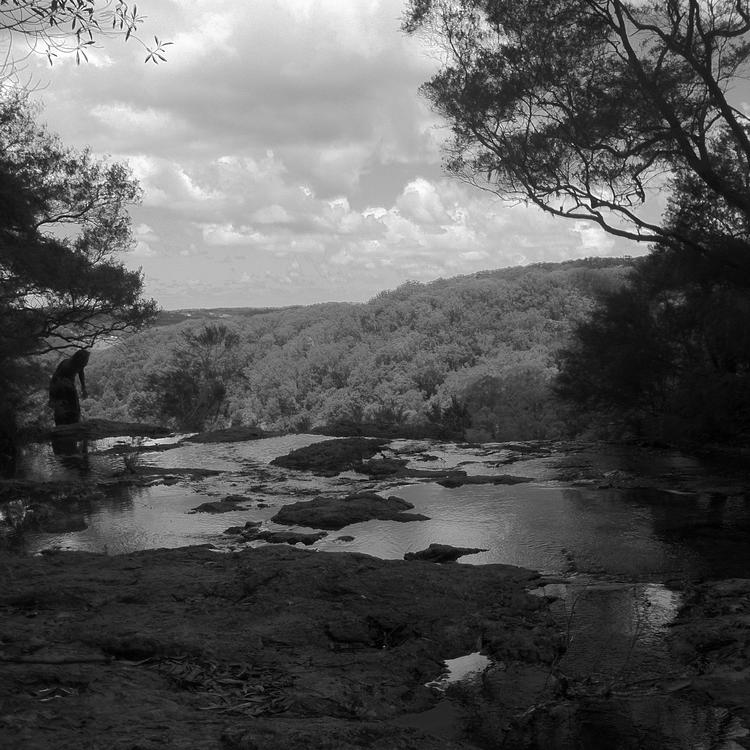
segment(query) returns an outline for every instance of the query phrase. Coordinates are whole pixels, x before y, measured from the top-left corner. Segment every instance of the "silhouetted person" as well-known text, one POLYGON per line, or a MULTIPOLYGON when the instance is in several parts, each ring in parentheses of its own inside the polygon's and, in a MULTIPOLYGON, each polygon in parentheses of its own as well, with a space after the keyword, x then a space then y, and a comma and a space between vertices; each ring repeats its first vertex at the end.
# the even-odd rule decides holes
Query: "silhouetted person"
POLYGON ((85 382, 84 369, 89 360, 90 354, 87 350, 79 350, 69 358, 63 360, 57 367, 51 379, 49 389, 49 406, 54 410, 54 420, 56 425, 73 424, 79 422, 81 415, 79 398, 75 382, 76 375, 80 380, 82 397, 87 397, 85 382))

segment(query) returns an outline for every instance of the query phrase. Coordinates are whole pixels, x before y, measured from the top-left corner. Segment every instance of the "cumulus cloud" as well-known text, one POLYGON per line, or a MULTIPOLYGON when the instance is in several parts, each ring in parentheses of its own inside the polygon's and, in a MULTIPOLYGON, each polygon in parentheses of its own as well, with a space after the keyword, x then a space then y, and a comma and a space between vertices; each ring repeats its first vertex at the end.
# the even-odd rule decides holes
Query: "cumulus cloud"
POLYGON ((128 162, 144 189, 144 204, 133 209, 136 242, 132 263, 143 267, 148 291, 166 307, 293 304, 337 299, 362 300, 410 279, 422 280, 502 266, 582 255, 623 252, 622 247, 593 226, 553 220, 532 208, 512 205, 442 175, 440 145, 447 132, 416 90, 437 64, 416 38, 408 38, 398 29, 404 0, 278 0, 257 4, 212 0, 145 0, 142 9, 148 16, 142 32, 173 40, 167 65, 144 66, 142 51, 136 44, 111 44, 96 53, 99 66, 62 65, 39 69, 47 123, 67 141, 128 162))
POLYGON ((396 201, 396 206, 402 215, 411 220, 423 225, 433 224, 437 225, 444 224, 449 219, 435 186, 423 178, 418 178, 405 186, 403 191, 396 201))

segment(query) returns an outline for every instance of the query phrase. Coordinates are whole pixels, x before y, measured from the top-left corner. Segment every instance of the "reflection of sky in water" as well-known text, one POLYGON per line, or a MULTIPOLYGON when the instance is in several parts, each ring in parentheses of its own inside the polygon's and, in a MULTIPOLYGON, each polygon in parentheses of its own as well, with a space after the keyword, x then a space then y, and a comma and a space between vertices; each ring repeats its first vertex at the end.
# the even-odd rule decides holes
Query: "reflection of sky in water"
MULTIPOLYGON (((429 481, 373 481, 352 471, 330 479, 268 465, 273 458, 326 437, 292 435, 230 444, 184 444, 171 449, 140 454, 139 466, 166 469, 190 468, 219 470, 222 474, 201 479, 181 479, 177 484, 146 487, 111 486, 85 518, 88 529, 62 534, 26 534, 28 552, 56 546, 115 554, 141 549, 211 543, 225 550, 242 545, 237 536, 224 535, 226 528, 260 520, 265 528, 283 529, 269 521, 281 505, 323 494, 342 495, 369 488, 405 499, 430 520, 413 522, 369 521, 329 532, 313 549, 360 552, 394 560, 435 543, 484 548, 488 551, 460 558, 463 564, 505 563, 567 578, 567 584, 549 585, 541 593, 557 597, 550 610, 572 637, 561 667, 569 676, 588 673, 601 680, 623 682, 627 672, 666 674, 671 668, 663 643, 663 627, 674 618, 680 598, 662 580, 744 574, 750 563, 750 545, 735 544, 750 527, 750 506, 744 496, 726 497, 647 490, 622 490, 572 487, 555 480, 557 468, 581 467, 582 471, 637 471, 645 466, 643 456, 624 453, 581 455, 530 455, 508 465, 509 450, 502 446, 467 447, 434 443, 422 445, 422 454, 409 455, 411 467, 423 469, 461 468, 470 474, 510 474, 534 477, 535 482, 512 485, 470 485, 449 489, 429 481), (247 498, 229 513, 189 513, 199 505, 231 494, 247 498)), ((89 454, 89 475, 64 468, 48 448, 25 458, 28 471, 43 479, 103 479, 123 469, 123 456, 89 454)), ((654 472, 697 471, 694 461, 671 455, 653 462, 654 472)), ((99 441, 93 448, 102 451, 118 441, 99 441)))
POLYGON ((639 583, 605 582, 585 578, 565 583, 549 584, 531 593, 555 598, 550 608, 568 637, 566 653, 559 665, 561 670, 570 677, 578 676, 591 676, 597 679, 625 683, 631 673, 643 678, 647 676, 663 676, 675 668, 663 641, 664 628, 675 617, 681 602, 681 594, 657 583, 639 583))
MULTIPOLYGON (((489 551, 462 558, 463 562, 481 564, 498 562, 528 567, 545 573, 602 572, 633 577, 682 571, 687 559, 653 535, 648 509, 624 503, 619 493, 613 491, 594 493, 537 484, 505 485, 468 485, 450 490, 431 483, 395 488, 394 494, 414 504, 414 511, 429 516, 429 521, 409 523, 371 522, 349 526, 341 532, 355 537, 349 548, 383 557, 400 558, 405 552, 421 550, 433 543, 482 548, 489 551)), ((328 548, 332 543, 324 539, 318 546, 328 548)))
MULTIPOLYGON (((87 518, 88 530, 60 535, 28 535, 31 551, 54 545, 96 551, 122 552, 148 547, 171 547, 197 543, 237 544, 237 538, 224 535, 223 530, 252 520, 274 529, 269 521, 280 505, 324 493, 344 494, 369 488, 404 498, 431 520, 418 522, 370 521, 334 531, 314 546, 318 549, 359 551, 385 558, 397 558, 435 543, 488 549, 460 560, 470 564, 503 563, 528 567, 549 574, 604 574, 627 580, 663 580, 669 577, 707 575, 726 561, 716 557, 721 531, 737 524, 747 529, 750 508, 744 498, 715 499, 643 490, 622 491, 567 487, 549 479, 560 464, 598 467, 597 471, 642 468, 643 454, 625 452, 522 456, 520 462, 504 464, 511 452, 502 445, 462 446, 439 443, 397 441, 393 446, 419 451, 410 457, 412 467, 430 469, 460 467, 472 474, 506 473, 533 476, 542 481, 513 485, 467 485, 449 490, 431 482, 375 482, 351 472, 329 479, 270 466, 269 461, 298 447, 327 439, 323 436, 291 435, 238 443, 184 444, 168 450, 139 454, 143 467, 214 469, 222 474, 198 480, 184 480, 175 485, 106 490, 111 496, 98 504, 87 518), (187 513, 202 503, 230 494, 247 496, 247 502, 224 514, 187 513), (684 533, 707 523, 711 543, 706 550, 697 546, 684 533), (355 537, 351 542, 337 539, 343 535, 355 537)), ((122 455, 90 455, 94 478, 101 479, 123 469, 122 455)), ((53 474, 60 461, 48 450, 27 458, 27 464, 43 476, 53 474)), ((657 473, 673 468, 695 471, 695 461, 670 454, 653 460, 657 473)), ((750 552, 728 556, 728 563, 743 571, 750 562, 750 552)), ((101 451, 118 442, 110 439, 91 447, 101 451)))

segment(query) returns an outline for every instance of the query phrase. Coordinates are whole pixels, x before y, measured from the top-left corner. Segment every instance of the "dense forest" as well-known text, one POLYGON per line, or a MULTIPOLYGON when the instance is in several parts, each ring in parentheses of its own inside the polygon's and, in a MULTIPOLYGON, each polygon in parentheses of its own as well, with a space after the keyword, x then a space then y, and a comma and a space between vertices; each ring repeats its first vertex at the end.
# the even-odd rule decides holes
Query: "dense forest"
POLYGON ((239 424, 256 425, 268 430, 299 431, 325 427, 347 429, 354 425, 387 428, 406 433, 456 435, 468 428, 468 436, 477 439, 525 439, 562 437, 583 426, 553 392, 559 352, 569 341, 573 326, 587 318, 598 297, 622 287, 633 266, 628 259, 591 259, 490 271, 426 284, 409 282, 364 304, 332 303, 270 311, 247 309, 162 314, 151 328, 93 352, 87 371, 89 398, 82 403, 85 417, 165 423, 177 430, 198 430, 239 424))

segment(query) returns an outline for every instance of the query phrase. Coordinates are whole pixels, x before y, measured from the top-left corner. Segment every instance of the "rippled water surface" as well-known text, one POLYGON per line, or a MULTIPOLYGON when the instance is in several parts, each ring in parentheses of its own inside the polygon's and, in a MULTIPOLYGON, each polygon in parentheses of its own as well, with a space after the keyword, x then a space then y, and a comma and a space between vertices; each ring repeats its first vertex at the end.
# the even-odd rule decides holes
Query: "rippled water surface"
MULTIPOLYGON (((419 522, 369 521, 333 532, 314 546, 318 549, 359 551, 385 558, 398 558, 436 542, 488 550, 462 559, 464 563, 503 563, 529 567, 551 575, 605 575, 634 582, 744 574, 750 565, 750 545, 741 544, 750 527, 750 504, 745 493, 680 492, 677 478, 704 472, 699 462, 676 453, 658 453, 625 449, 572 451, 538 450, 528 458, 501 445, 472 447, 430 443, 412 444, 411 466, 423 469, 461 468, 469 474, 510 474, 532 478, 532 482, 508 485, 466 485, 451 489, 423 480, 377 483, 353 472, 329 479, 270 466, 271 459, 325 438, 309 435, 293 435, 246 442, 212 444, 184 443, 164 451, 139 453, 135 471, 146 471, 152 467, 176 472, 176 484, 135 487, 112 485, 86 518, 87 530, 55 535, 28 535, 29 552, 52 546, 116 553, 154 547, 172 547, 195 543, 236 544, 223 530, 252 520, 274 529, 270 519, 281 505, 325 493, 343 494, 368 488, 403 498, 431 520, 419 522), (610 489, 604 480, 576 487, 570 477, 606 477, 609 471, 643 478, 644 489, 610 489), (232 494, 248 498, 234 511, 220 514, 190 513, 195 506, 232 494), (675 476, 675 489, 648 489, 648 476, 664 479, 675 476), (181 475, 179 469, 208 469, 220 474, 194 480, 181 475), (340 536, 354 537, 353 541, 340 541, 340 536)), ((91 447, 85 462, 60 459, 45 447, 26 456, 25 472, 38 478, 104 480, 124 470, 124 457, 108 452, 117 441, 102 441, 91 447)), ((395 441, 390 448, 409 451, 406 441, 395 441)))
MULTIPOLYGON (((273 467, 269 461, 296 448, 327 438, 308 435, 294 435, 239 443, 161 445, 158 452, 143 450, 129 467, 147 477, 153 468, 173 476, 156 478, 151 486, 129 486, 115 481, 127 469, 123 455, 111 452, 119 441, 98 441, 85 456, 61 458, 44 446, 26 453, 22 470, 31 478, 98 483, 103 493, 83 518, 86 529, 57 534, 27 533, 24 542, 29 553, 52 547, 118 554, 141 549, 203 543, 224 551, 241 546, 237 537, 224 534, 226 528, 260 520, 264 528, 281 529, 270 521, 282 505, 322 494, 344 494, 367 489, 405 499, 430 520, 413 522, 373 521, 351 525, 327 535, 312 549, 361 552, 385 558, 398 558, 436 543, 487 550, 460 558, 463 564, 505 563, 535 569, 548 577, 534 594, 554 599, 551 607, 569 637, 568 652, 561 666, 568 675, 623 685, 648 685, 643 676, 668 674, 673 668, 662 635, 680 605, 683 581, 747 575, 750 565, 750 502, 746 491, 747 478, 737 466, 707 466, 680 453, 600 446, 498 445, 469 446, 393 441, 390 449, 410 458, 410 467, 434 470, 460 468, 470 475, 509 474, 532 479, 522 484, 471 484, 449 489, 424 479, 377 482, 351 472, 330 479, 273 467), (229 513, 192 512, 197 506, 233 494, 245 498, 229 513), (198 469, 220 472, 203 478, 184 470, 198 469)), ((702 729, 680 731, 686 748, 716 747, 712 712, 701 712, 702 729)), ((691 716, 694 707, 669 698, 668 717, 691 716)))

